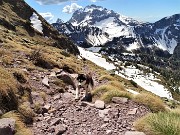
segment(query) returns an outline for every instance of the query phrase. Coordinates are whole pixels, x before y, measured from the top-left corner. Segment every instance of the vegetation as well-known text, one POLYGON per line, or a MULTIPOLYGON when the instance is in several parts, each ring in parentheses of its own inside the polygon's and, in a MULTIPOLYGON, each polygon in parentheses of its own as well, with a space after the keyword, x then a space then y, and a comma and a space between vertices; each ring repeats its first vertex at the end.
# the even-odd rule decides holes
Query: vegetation
POLYGON ((115 97, 126 97, 130 99, 132 98, 132 95, 125 90, 123 86, 122 86, 120 82, 116 81, 109 81, 107 84, 103 85, 100 86, 94 89, 92 93, 94 97, 99 97, 103 100, 108 103, 109 102, 111 102, 112 98, 115 97))
POLYGON ((112 98, 115 97, 125 97, 129 99, 132 99, 132 95, 129 93, 124 91, 116 90, 111 90, 107 92, 101 96, 101 99, 107 103, 111 102, 112 98))
POLYGON ((0 117, 3 118, 10 118, 15 119, 16 122, 15 123, 16 132, 15 135, 32 135, 31 131, 29 131, 31 130, 27 128, 24 123, 19 113, 18 113, 14 111, 11 111, 7 113, 0 117))
POLYGON ((165 111, 166 109, 165 110, 165 105, 162 100, 158 97, 154 95, 147 93, 142 93, 137 95, 136 95, 134 99, 133 100, 139 103, 143 104, 151 109, 152 113, 153 112, 165 111))
POLYGON ((137 130, 145 132, 148 135, 180 135, 180 110, 176 110, 178 109, 167 112, 161 112, 153 114, 150 114, 140 119, 135 123, 135 127, 137 130))

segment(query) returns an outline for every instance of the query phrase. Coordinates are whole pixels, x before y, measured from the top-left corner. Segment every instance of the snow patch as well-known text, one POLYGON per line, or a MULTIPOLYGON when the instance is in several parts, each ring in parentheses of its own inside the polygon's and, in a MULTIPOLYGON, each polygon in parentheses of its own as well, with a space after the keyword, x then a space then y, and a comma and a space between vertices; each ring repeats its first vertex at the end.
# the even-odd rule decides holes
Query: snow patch
MULTIPOLYGON (((117 71, 114 73, 120 76, 129 80, 132 80, 142 87, 148 91, 149 91, 161 97, 166 97, 170 99, 172 99, 172 94, 162 85, 157 82, 157 81, 161 81, 157 78, 156 78, 155 74, 150 73, 146 73, 146 74, 138 69, 135 68, 137 67, 132 66, 128 66, 126 67, 122 66, 122 70, 118 71, 117 71)), ((86 49, 84 49, 80 47, 78 47, 81 56, 93 62, 99 66, 104 68, 107 70, 112 70, 117 68, 114 65, 114 64, 107 62, 105 58, 103 58, 101 54, 90 52, 86 49)), ((121 61, 117 62, 120 63, 121 63, 121 61)), ((144 68, 146 68, 145 66, 144 68)))
POLYGON ((40 21, 38 15, 34 12, 32 16, 30 18, 32 25, 33 28, 42 33, 43 33, 42 23, 41 20, 40 21))
POLYGON ((85 58, 93 62, 97 65, 106 69, 107 70, 111 70, 117 68, 111 63, 107 62, 105 58, 103 58, 101 54, 90 52, 87 50, 83 48, 79 47, 78 48, 80 52, 80 55, 85 58))

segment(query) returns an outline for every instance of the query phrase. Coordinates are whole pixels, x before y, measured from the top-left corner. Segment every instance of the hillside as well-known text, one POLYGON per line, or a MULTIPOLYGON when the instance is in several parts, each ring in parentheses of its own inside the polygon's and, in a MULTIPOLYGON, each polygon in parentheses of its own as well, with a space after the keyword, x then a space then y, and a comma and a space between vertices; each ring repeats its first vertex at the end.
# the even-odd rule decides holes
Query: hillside
MULTIPOLYGON (((172 108, 178 108, 179 104, 170 98, 162 98, 168 95, 161 97, 148 91, 139 84, 135 83, 132 79, 124 78, 125 73, 114 73, 115 63, 109 63, 110 59, 102 55, 90 52, 82 48, 78 47, 67 37, 61 34, 49 24, 32 8, 22 0, 2 0, 0 3, 0 87, 0 135, 44 135, 52 134, 57 135, 80 134, 85 135, 89 134, 98 135, 104 134, 121 135, 138 134, 143 135, 147 132, 137 125, 135 130, 134 122, 138 120, 151 112, 155 115, 162 111, 163 114, 170 113, 172 108), (91 92, 90 97, 90 101, 83 98, 85 93, 82 87, 81 100, 75 100, 75 91, 70 77, 76 76, 80 73, 88 73, 92 73, 95 86, 91 92), (138 130, 143 132, 135 131, 138 130)), ((154 131, 151 126, 147 126, 148 132, 154 131)), ((179 125, 177 118, 177 125, 179 125)), ((127 71, 125 69, 121 71, 127 71)))

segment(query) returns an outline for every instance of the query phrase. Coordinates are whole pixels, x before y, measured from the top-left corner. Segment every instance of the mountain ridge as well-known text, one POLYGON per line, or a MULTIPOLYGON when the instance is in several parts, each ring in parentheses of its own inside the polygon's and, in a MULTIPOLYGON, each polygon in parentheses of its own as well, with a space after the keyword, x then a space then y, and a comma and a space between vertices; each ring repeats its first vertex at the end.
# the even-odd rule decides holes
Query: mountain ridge
MULTIPOLYGON (((70 24, 75 27, 82 27, 86 26, 90 28, 91 29, 90 27, 97 27, 103 31, 105 33, 107 33, 109 38, 99 44, 99 43, 88 42, 91 41, 88 36, 96 38, 95 36, 90 34, 86 34, 84 40, 85 44, 89 44, 92 46, 102 46, 106 43, 114 41, 113 40, 113 38, 121 37, 135 39, 134 42, 129 43, 129 45, 132 44, 133 48, 137 49, 144 46, 147 47, 155 46, 161 49, 162 50, 167 51, 171 54, 173 54, 174 49, 177 44, 179 41, 180 37, 179 33, 180 29, 178 23, 179 16, 178 14, 163 18, 154 23, 143 22, 139 22, 131 18, 122 16, 120 14, 102 7, 100 6, 93 5, 83 8, 85 9, 80 9, 74 12, 71 19, 67 21, 66 25, 70 24), (171 29, 167 29, 167 27, 171 27, 171 29), (173 21, 170 20, 172 19, 173 21), (174 28, 173 26, 174 23, 174 28), (172 33, 171 35, 169 34, 172 33)), ((71 31, 70 36, 71 37, 76 34, 77 35, 76 29, 75 31, 71 31)), ((63 34, 63 31, 61 31, 61 25, 59 25, 59 32, 63 34)), ((124 46, 128 51, 127 45, 121 45, 124 46)), ((78 45, 79 43, 74 40, 78 45)), ((131 47, 129 49, 131 52, 131 47)), ((116 41, 115 44, 117 44, 116 41)))

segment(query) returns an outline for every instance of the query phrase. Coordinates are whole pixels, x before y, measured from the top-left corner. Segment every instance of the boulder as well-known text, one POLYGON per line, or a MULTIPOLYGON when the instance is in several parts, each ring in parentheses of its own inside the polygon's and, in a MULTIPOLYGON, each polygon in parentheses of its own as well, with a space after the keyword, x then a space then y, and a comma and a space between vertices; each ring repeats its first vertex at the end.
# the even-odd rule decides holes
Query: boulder
POLYGON ((122 97, 113 97, 112 100, 112 102, 119 104, 124 104, 128 102, 128 98, 122 97))
POLYGON ((15 131, 15 123, 16 121, 14 119, 10 118, 2 118, 4 119, 0 119, 0 135, 14 135, 15 131))
POLYGON ((104 109, 105 108, 105 104, 104 101, 98 100, 96 100, 94 105, 96 105, 94 106, 98 109, 104 109))

